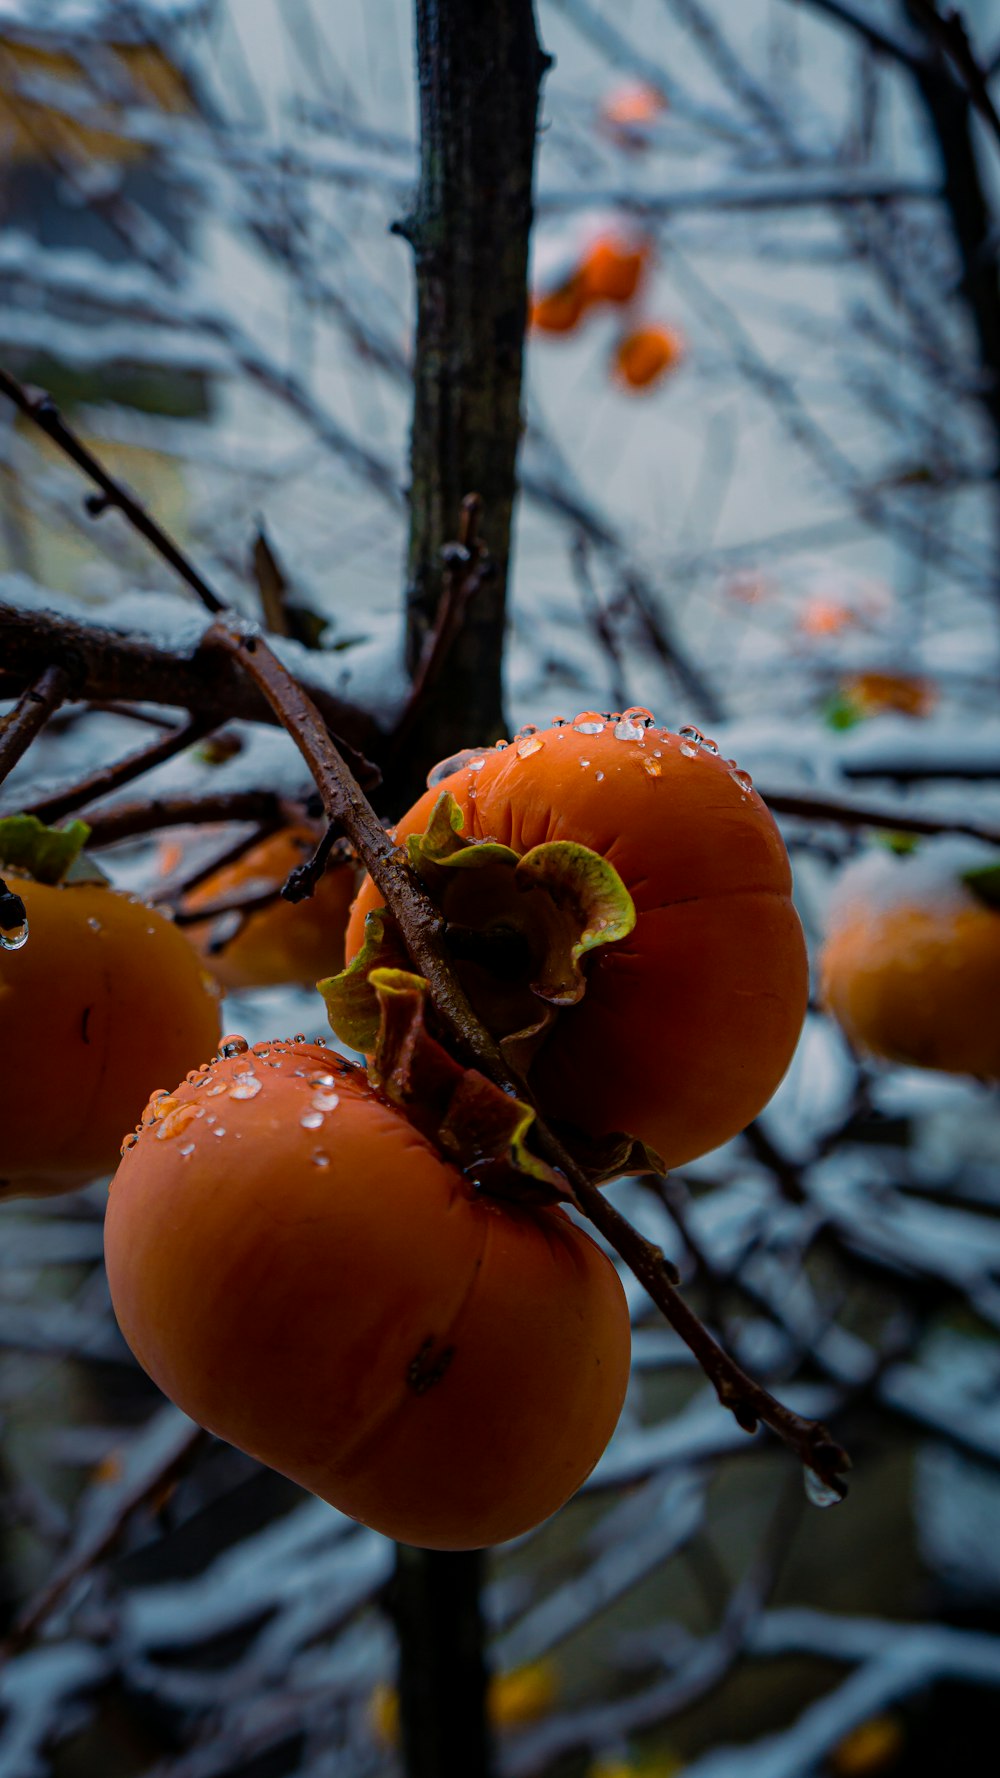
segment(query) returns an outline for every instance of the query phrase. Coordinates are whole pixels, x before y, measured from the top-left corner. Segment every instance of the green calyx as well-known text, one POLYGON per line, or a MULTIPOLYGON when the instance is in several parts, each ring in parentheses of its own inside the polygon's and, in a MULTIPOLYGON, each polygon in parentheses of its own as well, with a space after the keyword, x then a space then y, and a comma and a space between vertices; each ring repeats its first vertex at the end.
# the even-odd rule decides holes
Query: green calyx
POLYGON ((424 1134, 473 1181, 493 1193, 538 1202, 553 1202, 570 1197, 564 1178, 530 1151, 527 1140, 536 1116, 530 1107, 501 1089, 476 1070, 463 1068, 427 1028, 428 985, 425 979, 403 968, 380 967, 373 969, 369 979, 379 1007, 379 1025, 370 1072, 377 1087, 424 1134))
MULTIPOLYGON (((446 921, 445 940, 456 972, 482 1021, 503 1046, 512 1067, 526 1068, 559 1010, 579 1003, 587 987, 582 962, 588 953, 627 937, 635 925, 635 905, 614 867, 599 854, 574 841, 540 843, 523 855, 498 842, 462 840, 463 814, 450 792, 441 792, 424 833, 406 840, 410 862, 446 921)), ((333 1030, 344 1041, 370 1055, 379 1027, 379 1006, 370 978, 374 968, 407 968, 406 948, 390 914, 384 909, 368 915, 363 948, 340 975, 319 983, 333 1030)))
POLYGON ((962 873, 962 881, 978 900, 993 911, 1000 911, 1000 860, 998 862, 968 870, 962 873))
POLYGON ((74 820, 64 828, 48 827, 33 815, 16 814, 0 819, 0 865, 22 873, 45 885, 107 882, 105 875, 83 851, 91 830, 84 821, 74 820))

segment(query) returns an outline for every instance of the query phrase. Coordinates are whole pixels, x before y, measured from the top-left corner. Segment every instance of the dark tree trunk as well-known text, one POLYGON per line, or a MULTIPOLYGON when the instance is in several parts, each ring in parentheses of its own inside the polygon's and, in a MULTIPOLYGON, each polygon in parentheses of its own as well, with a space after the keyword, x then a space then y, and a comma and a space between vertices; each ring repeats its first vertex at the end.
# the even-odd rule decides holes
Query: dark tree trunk
POLYGON ((399 1546, 392 1596, 400 1648, 399 1681, 403 1757, 407 1778, 490 1778, 493 1771, 486 1707, 487 1676, 480 1597, 485 1561, 482 1552, 439 1552, 399 1546))
MULTIPOLYGON (((421 160, 417 208, 398 228, 411 241, 415 259, 417 308, 412 439, 406 647, 409 672, 415 673, 434 629, 443 596, 442 547, 459 536, 463 499, 474 492, 482 499, 480 534, 494 566, 467 605, 443 672, 423 696, 392 776, 392 798, 404 804, 422 789, 428 765, 462 747, 492 741, 504 732, 502 674, 508 564, 521 418, 522 365, 527 303, 526 283, 540 86, 548 61, 538 42, 532 0, 415 0, 420 98, 421 160)), ((399 1681, 404 1759, 408 1778, 490 1778, 492 1766, 486 1710, 487 1675, 480 1604, 484 1557, 479 1553, 426 1552, 399 1546, 393 1599, 400 1649, 399 1681)))
POLYGON ((481 532, 496 568, 472 599, 437 692, 427 699, 408 741, 412 780, 403 793, 421 789, 428 765, 460 747, 490 742, 503 732, 502 661, 516 458, 521 429, 521 379, 526 310, 526 277, 540 85, 547 63, 537 38, 532 0, 416 0, 421 130, 420 183, 415 213, 399 225, 414 249, 417 303, 414 410, 411 449, 411 521, 408 568, 407 656, 413 672, 435 623, 442 592, 441 549, 458 535, 462 498, 475 491, 483 501, 481 532))

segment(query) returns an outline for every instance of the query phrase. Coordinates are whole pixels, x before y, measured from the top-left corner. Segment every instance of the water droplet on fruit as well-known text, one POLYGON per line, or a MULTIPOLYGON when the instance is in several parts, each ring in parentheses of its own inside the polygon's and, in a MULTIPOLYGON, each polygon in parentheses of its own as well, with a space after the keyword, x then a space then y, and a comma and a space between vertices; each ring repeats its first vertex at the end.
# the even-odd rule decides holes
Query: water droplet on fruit
POLYGON ((219 1057, 228 1058, 246 1053, 250 1047, 247 1041, 243 1036, 230 1034, 222 1038, 219 1048, 219 1057))
POLYGON ((589 767, 591 762, 588 758, 581 758, 579 762, 581 768, 585 768, 589 767))
POLYGON ((181 1134, 196 1117, 199 1108, 190 1103, 175 1105, 163 1116, 157 1107, 157 1117, 160 1119, 156 1134, 158 1140, 170 1140, 181 1134))
POLYGON ((270 1054, 270 1045, 266 1043, 261 1042, 254 1045, 252 1052, 256 1057, 263 1059, 267 1058, 270 1054))
POLYGON ((292 1043, 299 1044, 306 1042, 306 1037, 304 1032, 297 1032, 291 1040, 292 1043))
POLYGON ((595 774, 595 781, 600 782, 604 780, 605 775, 603 771, 597 771, 595 774))
POLYGON ((803 1478, 805 1493, 811 1504, 823 1508, 834 1506, 841 1502, 842 1496, 838 1491, 827 1484, 811 1468, 803 1467, 803 1478))
POLYGON ((87 921, 87 925, 90 930, 97 932, 102 931, 102 922, 94 915, 88 917, 87 921))
POLYGON ((660 777, 662 768, 655 757, 647 757, 642 762, 644 771, 651 777, 660 777))
POLYGON ((561 716, 556 716, 551 719, 551 727, 567 727, 568 719, 560 715, 561 716))
POLYGON ((226 1135, 226 1128, 220 1125, 216 1125, 212 1132, 213 1136, 222 1137, 226 1135))
POLYGON ((190 1142, 181 1146, 178 1152, 182 1157, 187 1158, 195 1151, 195 1146, 194 1142, 190 1142))
POLYGON ((324 1151, 315 1151, 311 1158, 314 1165, 321 1168, 329 1167, 330 1163, 330 1157, 324 1151))
POLYGON ((326 1072, 317 1072, 307 1076, 307 1082, 312 1086, 317 1088, 332 1087, 335 1083, 335 1078, 333 1074, 326 1072))
POLYGON ((576 732, 586 735, 593 735, 603 732, 605 722, 599 712, 593 711, 587 711, 575 716, 572 726, 576 732))
POLYGON ((138 1136, 134 1133, 130 1133, 125 1136, 120 1148, 120 1155, 124 1156, 129 1150, 135 1146, 138 1140, 138 1136))
POLYGON ((641 739, 644 735, 644 726, 633 722, 626 716, 622 716, 616 723, 613 731, 615 739, 624 741, 641 739))
POLYGON ((227 1084, 224 1080, 211 1086, 206 1096, 210 1098, 223 1095, 227 1090, 227 1084))
POLYGON ((623 713, 623 719, 643 728, 648 728, 654 726, 654 718, 651 712, 645 707, 631 707, 623 713))
POLYGON ((12 927, 0 928, 0 948, 10 951, 16 951, 23 947, 27 941, 29 934, 29 928, 27 919, 25 919, 12 927))
POLYGON ((229 1090, 229 1096, 234 1099, 241 1100, 248 1100, 254 1098, 260 1092, 263 1083, 258 1076, 251 1072, 237 1074, 229 1090))
POLYGON ((516 751, 519 758, 525 758, 542 750, 543 742, 537 736, 533 735, 516 741, 516 751))
POLYGON ((480 771, 486 765, 485 757, 481 756, 477 756, 468 761, 468 770, 475 772, 480 771))
POLYGON ((678 735, 681 740, 691 742, 700 747, 704 740, 702 732, 695 725, 685 725, 678 730, 678 735))
POLYGON ((685 757, 691 759, 698 757, 700 750, 698 746, 688 741, 682 741, 679 748, 679 752, 685 757))
POLYGON ((719 751, 717 743, 713 740, 704 736, 700 744, 702 750, 712 755, 718 755, 719 751))
POLYGON ((315 1109, 321 1112, 333 1110, 339 1103, 339 1095, 335 1092, 321 1091, 315 1093, 312 1100, 312 1104, 315 1109))
POLYGON ((494 745, 494 751, 499 752, 507 750, 509 743, 505 740, 498 740, 494 745))
POLYGON ((531 737, 537 734, 537 725, 530 723, 525 723, 518 729, 518 737, 531 737))
POLYGON ((317 1129, 322 1127, 324 1119, 322 1111, 316 1110, 312 1110, 303 1114, 300 1118, 300 1126, 306 1129, 317 1129))
POLYGON ((753 789, 752 779, 749 773, 738 768, 731 768, 729 775, 745 795, 753 789))

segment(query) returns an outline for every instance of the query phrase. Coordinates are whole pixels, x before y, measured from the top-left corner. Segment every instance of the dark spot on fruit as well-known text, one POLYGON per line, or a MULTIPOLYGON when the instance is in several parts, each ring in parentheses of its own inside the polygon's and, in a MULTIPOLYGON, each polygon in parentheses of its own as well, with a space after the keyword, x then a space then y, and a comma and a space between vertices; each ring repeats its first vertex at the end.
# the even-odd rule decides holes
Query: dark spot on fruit
POLYGON ((420 1396, 443 1378, 454 1356, 454 1347, 442 1347, 435 1350, 434 1336, 428 1336, 407 1368, 406 1381, 412 1391, 420 1396))
POLYGON ((86 1006, 83 1012, 81 1020, 81 1039, 84 1044, 89 1043, 89 1037, 88 1032, 89 1020, 93 1009, 92 1006, 86 1006))

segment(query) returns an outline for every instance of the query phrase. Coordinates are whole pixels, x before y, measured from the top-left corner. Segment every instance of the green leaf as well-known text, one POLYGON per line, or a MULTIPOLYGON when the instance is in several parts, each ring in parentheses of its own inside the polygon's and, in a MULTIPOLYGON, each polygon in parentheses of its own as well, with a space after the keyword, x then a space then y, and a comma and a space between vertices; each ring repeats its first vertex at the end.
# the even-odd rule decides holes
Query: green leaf
POLYGON ((579 966, 581 957, 594 948, 621 940, 633 930, 636 917, 633 901, 614 867, 601 855, 574 841, 553 841, 534 847, 517 862, 516 879, 520 888, 534 887, 545 891, 557 918, 549 920, 548 942, 541 971, 531 984, 532 992, 551 1004, 575 1004, 583 995, 586 983, 579 966))
POLYGON ((55 885, 67 880, 107 880, 89 861, 84 861, 86 877, 81 876, 79 869, 74 870, 91 830, 85 822, 75 820, 64 828, 46 827, 35 815, 17 814, 0 819, 0 863, 26 874, 42 884, 55 885))
POLYGON ((845 731, 857 725, 864 720, 864 714, 855 702, 842 692, 837 692, 828 698, 822 707, 822 717, 826 726, 836 732, 845 731))
POLYGON ((339 1039, 361 1053, 371 1054, 375 1048, 381 1017, 378 996, 369 979, 370 973, 379 968, 405 968, 408 962, 405 946, 395 921, 386 908, 369 912, 366 918, 363 946, 344 970, 317 983, 317 989, 325 1001, 330 1026, 339 1039))
POLYGON ((962 881, 981 902, 992 910, 1000 910, 1000 860, 996 863, 977 867, 962 873, 962 881))

